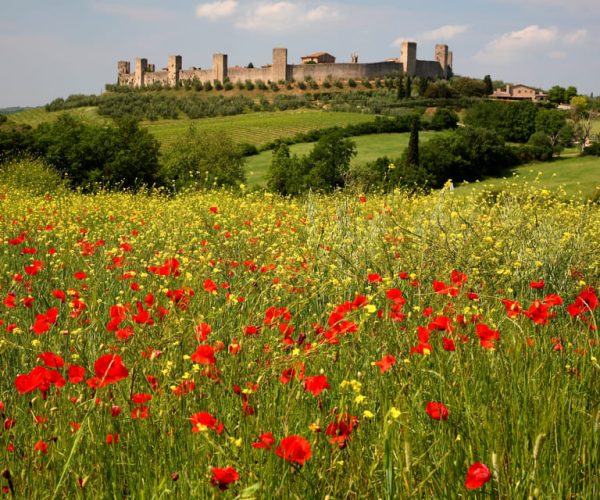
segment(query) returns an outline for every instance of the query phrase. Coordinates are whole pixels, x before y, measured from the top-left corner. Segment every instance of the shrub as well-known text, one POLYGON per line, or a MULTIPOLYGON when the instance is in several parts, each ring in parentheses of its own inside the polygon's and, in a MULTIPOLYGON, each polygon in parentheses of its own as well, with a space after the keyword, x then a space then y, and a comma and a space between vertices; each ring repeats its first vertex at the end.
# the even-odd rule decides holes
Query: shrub
POLYGON ((58 171, 42 159, 29 157, 12 160, 0 165, 0 189, 5 188, 9 190, 23 190, 33 195, 56 194, 67 189, 68 183, 61 175, 58 171))
POLYGON ((437 108, 429 124, 429 128, 433 130, 456 129, 458 122, 458 115, 453 111, 446 108, 437 108))
POLYGON ((357 86, 357 84, 355 80, 353 79, 349 79, 348 82, 349 87, 354 88, 358 87, 357 86))

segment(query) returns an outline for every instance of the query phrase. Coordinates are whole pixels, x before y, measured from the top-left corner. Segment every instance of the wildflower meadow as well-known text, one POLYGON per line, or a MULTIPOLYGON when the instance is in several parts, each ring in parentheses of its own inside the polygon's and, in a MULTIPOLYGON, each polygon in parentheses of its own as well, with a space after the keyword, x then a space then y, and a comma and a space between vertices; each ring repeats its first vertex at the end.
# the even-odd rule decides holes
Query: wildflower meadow
POLYGON ((204 498, 213 496, 227 498, 598 498, 600 494, 600 374, 598 334, 600 271, 600 209, 596 204, 529 187, 506 192, 460 194, 447 188, 426 196, 398 191, 383 195, 338 194, 285 199, 266 193, 199 192, 178 195, 111 193, 89 195, 59 190, 49 193, 0 188, 0 496, 22 498, 204 498))

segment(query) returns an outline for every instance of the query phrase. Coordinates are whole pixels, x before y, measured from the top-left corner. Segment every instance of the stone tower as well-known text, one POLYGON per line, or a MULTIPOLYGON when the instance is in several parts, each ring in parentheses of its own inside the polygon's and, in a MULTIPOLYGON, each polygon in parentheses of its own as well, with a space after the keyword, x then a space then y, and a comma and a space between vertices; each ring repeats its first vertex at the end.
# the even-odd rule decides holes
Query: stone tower
POLYGON ((135 72, 134 86, 140 88, 144 87, 144 78, 147 68, 147 59, 143 58, 136 59, 135 72))
POLYGON ((223 83, 228 76, 228 56, 225 54, 213 54, 213 79, 223 83))
POLYGON ((129 75, 130 73, 130 62, 128 61, 118 61, 118 75, 129 75))
POLYGON ((289 79, 287 74, 288 56, 287 48, 273 48, 273 54, 272 67, 271 80, 274 82, 284 81, 288 81, 289 79))
POLYGON ((403 72, 412 78, 416 75, 416 67, 417 45, 415 42, 403 41, 401 47, 401 59, 403 66, 403 72))
POLYGON ((446 79, 448 76, 449 57, 448 46, 443 44, 437 44, 435 47, 435 60, 440 64, 443 78, 446 79))
POLYGON ((174 87, 178 86, 179 82, 179 78, 180 72, 182 68, 182 57, 179 55, 171 55, 169 57, 167 70, 168 72, 168 87, 174 87))

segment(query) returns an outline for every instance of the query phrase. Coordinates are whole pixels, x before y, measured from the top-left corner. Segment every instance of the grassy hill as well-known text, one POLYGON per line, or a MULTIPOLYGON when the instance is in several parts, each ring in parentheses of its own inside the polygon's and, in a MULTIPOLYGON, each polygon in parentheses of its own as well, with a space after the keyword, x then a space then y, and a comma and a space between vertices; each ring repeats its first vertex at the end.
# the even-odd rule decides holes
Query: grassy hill
POLYGON ((170 145, 193 124, 199 131, 214 132, 226 132, 237 142, 244 142, 256 145, 261 145, 279 138, 291 137, 300 132, 306 132, 310 130, 361 123, 374 120, 374 116, 360 113, 328 112, 303 109, 301 110, 274 112, 261 112, 232 116, 196 119, 162 120, 154 122, 144 122, 143 124, 160 142, 164 147, 170 145))
MULTIPOLYGON (((356 144, 357 153, 352 162, 353 165, 365 164, 373 161, 380 157, 387 156, 391 158, 396 158, 400 156, 408 144, 410 133, 402 133, 400 134, 384 134, 368 135, 351 138, 356 144)), ((246 168, 247 178, 249 186, 264 185, 266 181, 266 176, 272 157, 272 151, 267 151, 257 155, 249 157, 246 168)), ((292 154, 301 155, 307 154, 313 147, 315 143, 302 143, 291 146, 290 149, 292 154)), ((428 141, 430 138, 443 132, 426 132, 420 132, 420 141, 428 141)))
POLYGON ((527 164, 514 169, 511 176, 495 179, 487 179, 483 181, 469 184, 464 184, 457 186, 457 192, 481 192, 485 190, 510 190, 526 184, 532 184, 537 187, 551 189, 563 188, 567 196, 573 196, 585 198, 591 195, 600 188, 600 157, 583 157, 560 158, 551 162, 527 164))

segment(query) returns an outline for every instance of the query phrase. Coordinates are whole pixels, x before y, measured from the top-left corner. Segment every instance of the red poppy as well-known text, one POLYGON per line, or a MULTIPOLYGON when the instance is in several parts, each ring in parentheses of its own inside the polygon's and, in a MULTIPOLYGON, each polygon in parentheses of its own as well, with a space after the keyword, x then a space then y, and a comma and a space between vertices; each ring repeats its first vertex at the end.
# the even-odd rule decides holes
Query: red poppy
POLYGON ((447 407, 443 403, 437 402, 429 402, 426 406, 426 412, 432 419, 437 420, 447 420, 449 413, 447 407))
POLYGON ((74 274, 75 279, 80 280, 84 280, 87 278, 87 274, 86 273, 82 271, 79 271, 74 274))
POLYGON ((251 445, 253 448, 260 449, 270 449, 273 445, 275 441, 271 432, 267 432, 260 435, 259 440, 251 445))
POLYGON ((38 355, 38 359, 41 359, 45 366, 51 368, 62 368, 64 365, 64 360, 62 357, 51 352, 46 352, 38 355))
POLYGON ((530 288, 537 290, 540 290, 544 288, 545 284, 544 280, 541 280, 536 282, 534 281, 530 282, 530 288))
POLYGON ((534 324, 539 325, 545 325, 549 323, 549 318, 554 314, 549 312, 549 306, 540 301, 541 300, 536 299, 532 304, 527 311, 523 311, 523 314, 533 321, 534 324))
POLYGON ((487 482, 491 479, 490 469, 484 464, 477 462, 472 465, 469 469, 466 478, 465 485, 467 489, 476 489, 481 487, 487 482))
POLYGON ((34 449, 41 454, 47 454, 47 443, 45 443, 45 442, 41 440, 37 442, 34 449))
POLYGON ((451 323, 453 323, 449 317, 443 315, 435 317, 433 321, 429 323, 428 328, 429 330, 433 331, 435 330, 452 332, 454 328, 451 323))
POLYGON ((206 279, 204 282, 203 286, 205 291, 209 293, 217 293, 218 289, 217 285, 210 279, 206 279))
POLYGON ((369 273, 367 278, 370 283, 376 283, 381 282, 384 280, 382 278, 379 274, 375 273, 371 273, 370 275, 369 273))
POLYGON ((84 380, 85 370, 84 368, 76 365, 70 365, 68 370, 69 382, 73 384, 76 384, 80 383, 84 380))
POLYGON ((37 366, 28 374, 18 375, 15 379, 15 386, 19 393, 22 394, 32 392, 38 389, 42 392, 44 399, 51 385, 55 385, 57 387, 63 387, 66 382, 59 372, 54 370, 50 370, 42 366, 37 366))
POLYGON ((199 412, 194 414, 190 417, 190 421, 192 425, 192 432, 195 433, 202 432, 208 429, 213 429, 217 434, 221 434, 224 429, 224 425, 220 422, 218 422, 214 416, 207 412, 199 412))
POLYGON ((229 466, 225 468, 212 467, 212 475, 211 484, 218 487, 222 491, 226 490, 229 486, 231 484, 239 480, 239 474, 233 467, 229 466))
POLYGON ((598 297, 596 295, 593 287, 585 287, 580 293, 573 304, 570 304, 567 309, 571 317, 575 317, 589 311, 594 311, 598 307, 599 303, 598 297))
POLYGON ((502 302, 505 307, 507 314, 508 318, 517 318, 522 310, 522 308, 519 302, 510 300, 508 299, 503 299, 502 302))
POLYGON ((394 356, 390 355, 386 355, 380 360, 374 363, 380 368, 380 373, 384 373, 390 369, 396 363, 396 359, 394 356))
POLYGON ((333 422, 329 424, 326 430, 326 435, 330 437, 330 443, 334 444, 338 444, 339 448, 342 449, 346 447, 347 442, 350 438, 352 432, 358 425, 359 421, 357 417, 349 414, 342 414, 337 416, 333 422))
POLYGON ((191 355, 191 360, 195 362, 200 364, 211 365, 216 363, 215 357, 215 353, 214 348, 207 344, 201 344, 197 349, 195 353, 191 355))
POLYGON ((277 455, 290 462, 302 465, 311 457, 311 450, 310 443, 303 437, 296 435, 292 435, 281 440, 276 450, 277 455))
POLYGON ((103 387, 117 382, 128 377, 129 373, 128 369, 123 364, 121 356, 114 354, 106 354, 97 359, 94 365, 94 371, 97 379, 91 379, 97 383, 97 387, 103 387))
POLYGON ((330 388, 330 385, 328 384, 327 377, 323 375, 317 375, 319 376, 308 377, 304 380, 304 384, 305 390, 312 392, 316 396, 325 390, 330 388))
POLYGON ((443 349, 447 351, 454 351, 456 350, 455 341, 445 336, 443 338, 443 349))
POLYGON ((115 434, 107 434, 105 442, 108 444, 114 444, 118 443, 119 439, 119 434, 117 433, 113 433, 115 434))
POLYGON ((490 349, 495 349, 495 344, 491 341, 499 340, 499 330, 492 330, 486 325, 482 323, 478 323, 476 327, 477 334, 480 340, 480 343, 482 347, 490 349))

